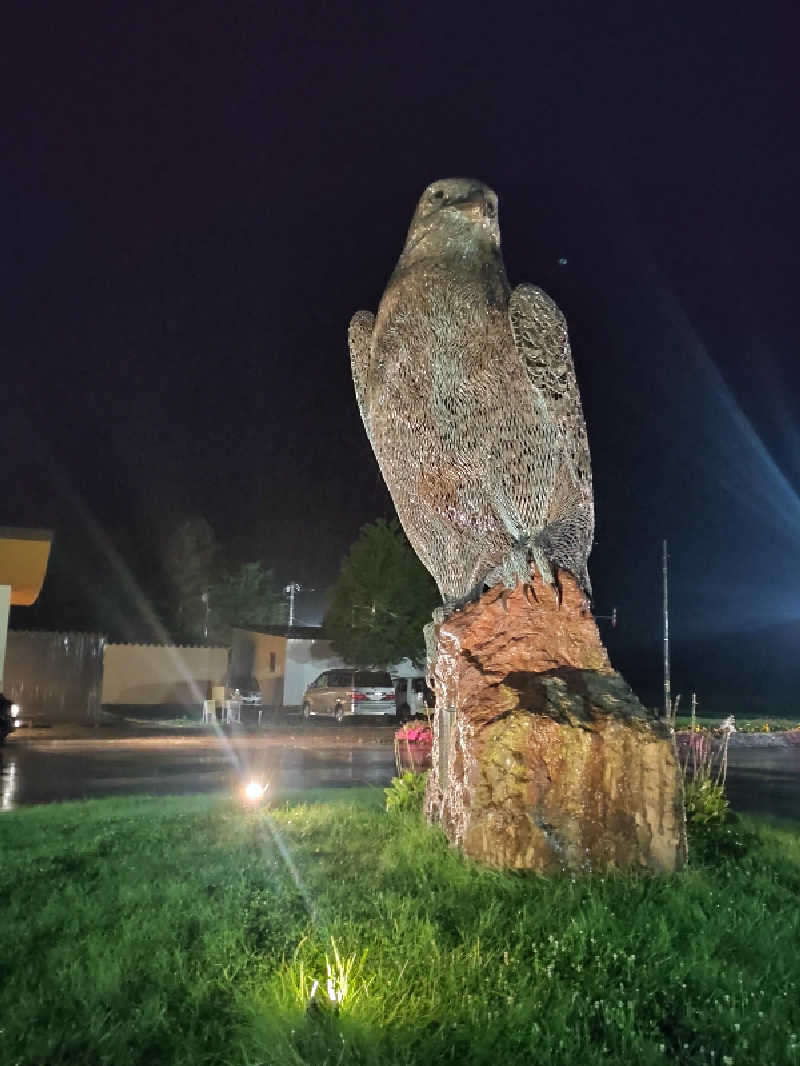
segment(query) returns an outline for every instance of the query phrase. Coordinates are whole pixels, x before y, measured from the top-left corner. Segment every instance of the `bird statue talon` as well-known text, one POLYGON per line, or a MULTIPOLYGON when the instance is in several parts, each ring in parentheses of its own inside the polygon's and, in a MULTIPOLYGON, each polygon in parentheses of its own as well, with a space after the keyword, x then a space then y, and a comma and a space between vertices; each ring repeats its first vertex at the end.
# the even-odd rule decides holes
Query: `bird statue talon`
MULTIPOLYGON (((433 622, 426 624, 423 628, 423 633, 426 649, 426 661, 425 680, 429 688, 432 688, 431 679, 433 678, 436 665, 438 646, 437 648, 436 624, 433 622)), ((434 615, 441 609, 434 610, 434 615)))
POLYGON ((544 583, 552 587, 554 583, 553 573, 543 548, 534 540, 531 545, 531 553, 535 568, 539 573, 544 583))
POLYGON ((561 607, 563 600, 563 589, 556 573, 554 576, 553 587, 552 585, 555 594, 557 609, 561 607))

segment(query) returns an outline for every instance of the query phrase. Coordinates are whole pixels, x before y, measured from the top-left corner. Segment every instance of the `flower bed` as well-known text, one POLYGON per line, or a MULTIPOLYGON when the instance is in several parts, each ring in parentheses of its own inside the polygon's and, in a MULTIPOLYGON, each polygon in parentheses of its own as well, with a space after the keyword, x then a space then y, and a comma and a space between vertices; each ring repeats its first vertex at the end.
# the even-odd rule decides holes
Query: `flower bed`
POLYGON ((418 725, 412 723, 396 731, 394 741, 396 765, 400 775, 405 771, 425 772, 431 768, 431 755, 433 740, 432 730, 426 725, 418 725))

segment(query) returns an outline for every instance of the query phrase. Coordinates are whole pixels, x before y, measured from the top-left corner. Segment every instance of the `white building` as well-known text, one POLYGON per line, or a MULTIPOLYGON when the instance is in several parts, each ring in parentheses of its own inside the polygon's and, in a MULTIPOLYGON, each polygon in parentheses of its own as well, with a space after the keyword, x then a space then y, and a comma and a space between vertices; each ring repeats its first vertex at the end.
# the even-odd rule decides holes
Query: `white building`
MULTIPOLYGON (((267 626, 256 628, 234 628, 231 651, 230 684, 243 690, 254 681, 260 689, 265 703, 270 706, 300 708, 306 687, 325 671, 350 665, 335 654, 330 641, 322 637, 322 628, 304 627, 267 626)), ((422 677, 422 672, 407 659, 388 668, 393 679, 422 677)))

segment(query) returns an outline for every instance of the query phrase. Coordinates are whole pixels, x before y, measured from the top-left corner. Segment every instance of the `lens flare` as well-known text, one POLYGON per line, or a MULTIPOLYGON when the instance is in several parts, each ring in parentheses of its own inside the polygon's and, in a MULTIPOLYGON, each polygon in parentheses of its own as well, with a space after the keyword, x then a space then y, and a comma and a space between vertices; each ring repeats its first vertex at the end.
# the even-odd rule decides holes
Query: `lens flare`
POLYGON ((268 785, 261 785, 258 781, 252 780, 246 784, 243 790, 244 798, 251 803, 259 802, 267 790, 268 785))

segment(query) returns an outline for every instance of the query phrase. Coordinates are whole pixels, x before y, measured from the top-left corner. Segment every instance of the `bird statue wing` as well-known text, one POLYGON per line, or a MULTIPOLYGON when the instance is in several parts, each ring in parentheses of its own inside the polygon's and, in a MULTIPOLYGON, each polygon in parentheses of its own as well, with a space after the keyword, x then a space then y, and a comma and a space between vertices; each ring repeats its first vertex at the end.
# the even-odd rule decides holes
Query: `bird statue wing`
POLYGON ((587 435, 568 337, 565 318, 551 298, 535 285, 524 284, 515 288, 510 297, 509 314, 515 346, 525 368, 529 382, 539 394, 558 433, 562 462, 566 459, 576 482, 583 482, 590 492, 591 470, 587 435))
POLYGON ((551 468, 553 479, 548 496, 545 524, 532 543, 546 558, 572 572, 590 597, 592 590, 586 565, 594 534, 594 512, 588 440, 567 332, 566 321, 554 302, 540 289, 532 285, 521 285, 514 290, 509 300, 509 317, 515 345, 530 383, 534 408, 542 409, 554 432, 556 448, 551 468))
POLYGON ((348 336, 352 373, 358 407, 368 435, 371 439, 369 422, 366 405, 367 386, 371 352, 371 344, 375 323, 375 315, 367 311, 357 311, 350 320, 348 336))

